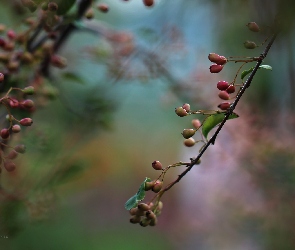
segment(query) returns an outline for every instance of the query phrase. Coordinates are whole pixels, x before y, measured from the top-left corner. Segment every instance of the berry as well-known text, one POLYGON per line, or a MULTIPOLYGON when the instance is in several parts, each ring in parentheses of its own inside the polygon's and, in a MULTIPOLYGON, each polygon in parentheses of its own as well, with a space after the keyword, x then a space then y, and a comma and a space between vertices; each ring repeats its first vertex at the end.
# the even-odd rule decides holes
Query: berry
POLYGON ((199 119, 193 119, 192 121, 192 125, 193 125, 195 129, 199 129, 201 126, 202 125, 199 119))
POLYGON ((184 129, 182 133, 183 137, 186 139, 190 138, 191 137, 195 134, 196 130, 192 129, 184 129))
POLYGON ((261 31, 260 30, 259 26, 254 22, 249 22, 246 26, 248 27, 250 31, 257 32, 261 31))
POLYGON ((14 147, 14 149, 15 151, 22 154, 25 153, 26 149, 25 145, 21 144, 20 144, 14 147))
POLYGON ((18 108, 19 107, 19 103, 18 100, 17 100, 14 98, 10 98, 9 104, 11 108, 18 108))
POLYGON ((189 114, 187 112, 183 107, 179 107, 175 109, 175 112, 178 116, 183 117, 189 114))
POLYGON ((6 158, 11 160, 15 159, 18 155, 18 154, 15 150, 11 150, 13 151, 10 151, 6 158))
POLYGON ((31 126, 33 122, 34 121, 30 118, 24 118, 20 120, 20 124, 23 126, 31 126))
POLYGON ((230 103, 229 102, 225 102, 220 104, 219 103, 218 108, 220 108, 222 110, 226 110, 230 107, 230 103))
POLYGON ((67 62, 66 58, 56 55, 53 55, 51 58, 51 64, 56 67, 59 68, 65 68, 67 66, 67 62))
POLYGON ((109 8, 107 4, 100 4, 99 3, 98 8, 101 12, 106 13, 109 11, 109 8))
POLYGON ((0 82, 4 81, 4 77, 5 78, 3 73, 0 73, 0 82))
POLYGON ((15 31, 11 30, 8 30, 7 33, 7 37, 12 40, 14 40, 16 38, 16 34, 15 31))
POLYGON ((129 210, 130 215, 136 215, 138 208, 136 207, 137 208, 133 208, 129 210))
POLYGON ((85 16, 86 18, 90 20, 91 18, 92 20, 94 16, 94 12, 92 8, 90 8, 86 11, 85 16))
POLYGON ((225 81, 219 81, 217 84, 217 88, 220 90, 225 90, 229 87, 229 83, 225 81))
POLYGON ((12 126, 12 132, 15 133, 19 133, 21 131, 21 127, 17 124, 16 124, 12 126))
POLYGON ((148 205, 145 203, 141 203, 139 204, 138 205, 138 209, 142 211, 148 211, 149 209, 149 205, 148 205))
POLYGON ((9 172, 11 172, 15 170, 16 166, 13 162, 9 161, 5 161, 4 164, 5 169, 9 172))
POLYGON ((220 56, 219 61, 218 59, 215 63, 219 65, 223 65, 227 62, 227 58, 223 56, 220 56))
POLYGON ((185 140, 184 141, 184 145, 188 147, 190 147, 194 146, 196 142, 195 141, 193 138, 189 138, 185 140))
POLYGON ((256 43, 252 41, 248 41, 244 42, 244 47, 248 49, 253 49, 257 47, 256 43))
POLYGON ((4 130, 3 128, 0 132, 0 136, 1 134, 2 139, 8 139, 10 135, 9 129, 4 128, 4 130))
POLYGON ((143 0, 144 5, 148 7, 150 7, 154 5, 154 0, 143 0))
POLYGON ((223 56, 219 56, 219 55, 215 53, 211 53, 208 55, 208 59, 212 62, 217 63, 215 64, 221 65, 225 64, 227 61, 227 59, 223 56))
POLYGON ((149 219, 145 218, 140 221, 140 225, 143 227, 145 227, 149 225, 151 220, 149 219))
POLYGON ((156 170, 162 170, 162 165, 160 161, 153 161, 152 163, 152 167, 156 170))
POLYGON ((146 218, 152 220, 156 218, 156 215, 154 214, 155 213, 150 210, 149 209, 146 213, 146 218))
POLYGON ((224 100, 229 100, 230 99, 229 94, 227 91, 220 91, 218 95, 219 97, 220 98, 224 100))
POLYGON ((153 192, 158 193, 162 188, 163 184, 164 183, 159 180, 157 180, 154 185, 152 189, 153 192))
POLYGON ((190 104, 186 103, 182 105, 182 108, 186 110, 188 113, 190 110, 190 104))
POLYGON ((53 2, 49 2, 48 5, 48 10, 52 12, 56 12, 58 10, 58 6, 57 3, 53 2))
POLYGON ((28 99, 22 102, 21 103, 22 106, 27 109, 30 109, 34 107, 34 102, 32 100, 28 99))
POLYGON ((130 218, 130 223, 135 224, 139 223, 141 219, 141 218, 142 217, 138 216, 135 215, 130 218))
POLYGON ((6 41, 3 37, 0 37, 0 47, 3 48, 5 47, 7 42, 6 41))
POLYGON ((155 226, 157 223, 157 218, 153 219, 152 219, 149 225, 151 226, 155 226))
POLYGON ((154 184, 154 182, 145 182, 145 191, 147 191, 153 188, 154 184))
POLYGON ((218 73, 223 69, 223 65, 212 64, 209 69, 210 69, 210 72, 213 73, 218 73))
POLYGON ((230 85, 226 90, 226 92, 230 94, 235 92, 235 86, 234 85, 230 85))

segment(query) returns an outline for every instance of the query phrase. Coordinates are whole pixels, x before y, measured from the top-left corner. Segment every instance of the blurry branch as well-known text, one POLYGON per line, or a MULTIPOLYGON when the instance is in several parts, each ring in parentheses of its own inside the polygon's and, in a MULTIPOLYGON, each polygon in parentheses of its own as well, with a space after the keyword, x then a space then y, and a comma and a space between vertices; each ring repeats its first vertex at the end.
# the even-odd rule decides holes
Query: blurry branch
POLYGON ((240 90, 235 100, 227 111, 224 118, 213 135, 200 151, 197 157, 195 158, 191 158, 190 160, 190 164, 186 165, 187 169, 180 174, 177 179, 166 186, 159 194, 161 196, 164 192, 169 190, 171 188, 183 178, 193 167, 195 165, 198 163, 201 157, 205 152, 211 144, 214 145, 216 138, 228 119, 235 109, 238 103, 246 90, 250 85, 256 73, 264 59, 267 55, 277 36, 276 32, 272 37, 270 41, 263 52, 259 57, 253 71, 252 72, 241 89, 240 90))

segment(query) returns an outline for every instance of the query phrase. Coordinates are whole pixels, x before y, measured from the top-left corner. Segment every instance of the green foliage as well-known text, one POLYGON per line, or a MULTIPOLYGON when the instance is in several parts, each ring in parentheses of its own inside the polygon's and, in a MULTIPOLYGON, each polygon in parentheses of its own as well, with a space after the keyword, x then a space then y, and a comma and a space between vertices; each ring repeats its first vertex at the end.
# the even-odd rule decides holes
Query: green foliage
POLYGON ((125 209, 128 210, 129 210, 137 206, 138 202, 144 199, 145 195, 145 184, 146 182, 150 182, 152 180, 149 178, 147 176, 140 186, 138 192, 128 200, 125 204, 125 209))
MULTIPOLYGON (((203 123, 202 128, 202 132, 205 138, 207 139, 208 134, 214 127, 220 123, 221 123, 224 118, 225 114, 221 113, 222 114, 216 114, 208 116, 203 123)), ((234 113, 229 116, 229 119, 234 119, 240 117, 236 114, 234 113)))
MULTIPOLYGON (((254 67, 249 68, 251 69, 245 70, 241 73, 241 78, 242 80, 249 74, 254 70, 254 67)), ((262 69, 272 70, 272 67, 269 65, 260 65, 259 68, 259 69, 263 68, 262 69)))

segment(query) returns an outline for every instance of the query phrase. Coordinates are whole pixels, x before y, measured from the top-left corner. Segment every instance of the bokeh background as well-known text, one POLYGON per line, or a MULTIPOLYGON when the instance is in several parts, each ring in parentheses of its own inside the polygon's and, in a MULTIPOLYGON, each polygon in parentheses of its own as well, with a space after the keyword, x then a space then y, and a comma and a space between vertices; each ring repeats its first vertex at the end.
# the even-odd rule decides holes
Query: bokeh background
MULTIPOLYGON (((1 172, 1 186, 14 195, 26 193, 26 201, 1 198, 0 249, 11 250, 64 249, 78 250, 82 249, 127 250, 149 249, 248 250, 295 249, 295 216, 294 99, 295 66, 294 61, 294 23, 293 14, 295 7, 294 1, 252 1, 156 0, 153 8, 146 8, 140 0, 104 0, 109 7, 109 13, 102 13, 96 10, 94 20, 84 20, 62 48, 59 53, 68 59, 68 68, 51 70, 55 78, 47 83, 50 90, 59 94, 45 104, 33 114, 34 124, 24 132, 24 137, 14 139, 26 143, 27 153, 18 158, 18 168, 14 173, 1 172), (151 161, 158 160, 165 166, 180 161, 186 161, 197 155, 199 146, 184 148, 181 130, 191 127, 191 117, 180 118, 175 115, 174 108, 188 101, 193 109, 215 109, 220 102, 215 84, 220 80, 232 81, 239 66, 229 62, 219 74, 210 74, 207 56, 211 51, 226 56, 258 56, 263 50, 263 46, 251 51, 244 49, 243 42, 250 39, 259 44, 271 34, 270 28, 277 13, 280 13, 282 31, 264 62, 274 67, 272 71, 260 70, 236 109, 241 118, 228 122, 218 137, 215 145, 209 148, 198 165, 179 183, 163 196, 164 209, 156 227, 143 228, 129 223, 129 213, 124 208, 124 202, 134 194, 145 177, 156 178, 159 174, 151 168, 151 161), (251 33, 245 25, 251 21, 257 22, 261 28, 261 33, 251 33)), ((0 21, 11 28, 22 29, 20 22, 24 17, 16 13, 12 1, 2 1, 0 11, 0 21)), ((182 170, 177 168, 169 171, 165 183, 174 180, 182 170)))

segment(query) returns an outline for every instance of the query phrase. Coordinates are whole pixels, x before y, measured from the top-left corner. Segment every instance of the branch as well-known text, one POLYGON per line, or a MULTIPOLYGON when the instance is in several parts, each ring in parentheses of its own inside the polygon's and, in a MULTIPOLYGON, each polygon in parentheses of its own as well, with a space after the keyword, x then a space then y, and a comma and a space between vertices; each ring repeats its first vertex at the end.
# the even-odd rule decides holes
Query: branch
POLYGON ((177 179, 168 185, 163 189, 163 192, 167 191, 171 188, 183 178, 193 167, 193 166, 197 164, 201 157, 205 152, 211 144, 214 145, 216 138, 228 119, 235 109, 242 96, 247 88, 249 87, 263 60, 267 55, 277 36, 276 32, 272 37, 270 41, 263 52, 259 57, 257 61, 256 65, 248 78, 236 97, 235 101, 232 103, 226 114, 224 118, 218 127, 218 128, 210 139, 205 145, 199 153, 197 157, 191 160, 190 164, 187 165, 187 169, 180 174, 177 179))

